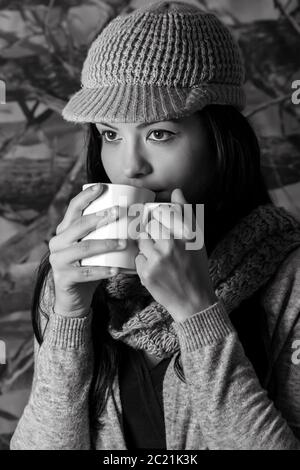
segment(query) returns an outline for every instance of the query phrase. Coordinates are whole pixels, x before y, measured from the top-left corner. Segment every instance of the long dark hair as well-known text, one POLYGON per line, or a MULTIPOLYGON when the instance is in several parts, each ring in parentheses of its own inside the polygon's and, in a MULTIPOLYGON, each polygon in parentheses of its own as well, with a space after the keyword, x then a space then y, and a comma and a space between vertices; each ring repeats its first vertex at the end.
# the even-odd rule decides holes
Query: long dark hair
MULTIPOLYGON (((261 158, 259 145, 255 132, 246 118, 232 106, 224 105, 209 105, 200 111, 208 130, 213 153, 216 159, 216 171, 215 182, 208 190, 204 200, 205 206, 205 244, 208 256, 216 245, 237 222, 261 204, 272 203, 261 174, 261 158)), ((90 393, 89 408, 91 426, 96 429, 100 429, 101 425, 100 417, 106 406, 107 401, 118 366, 120 354, 123 347, 122 342, 113 340, 107 330, 109 315, 105 300, 105 295, 99 283, 92 300, 92 309, 94 313, 92 321, 92 328, 94 355, 94 370, 90 393)), ((101 155, 102 141, 95 124, 89 124, 87 128, 88 132, 88 139, 86 165, 87 182, 110 182, 102 163, 101 155)), ((49 252, 41 262, 39 268, 33 296, 32 309, 32 320, 35 337, 40 345, 43 340, 40 324, 41 304, 41 293, 47 276, 51 269, 49 262, 49 252)))

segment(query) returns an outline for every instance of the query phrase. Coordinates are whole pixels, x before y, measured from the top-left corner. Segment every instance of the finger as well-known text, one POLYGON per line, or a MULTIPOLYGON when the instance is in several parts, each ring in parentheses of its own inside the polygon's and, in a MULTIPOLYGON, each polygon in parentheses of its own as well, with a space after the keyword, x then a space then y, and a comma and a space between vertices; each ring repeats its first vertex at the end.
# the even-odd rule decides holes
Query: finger
POLYGON ((138 246, 141 254, 143 254, 146 259, 151 259, 155 258, 158 253, 156 252, 154 239, 153 241, 150 236, 147 232, 142 232, 139 234, 138 241, 138 246))
POLYGON ((156 240, 169 239, 171 236, 171 231, 157 220, 153 218, 145 225, 144 230, 152 239, 156 241, 156 240))
POLYGON ((153 210, 152 213, 153 217, 158 221, 173 234, 174 238, 179 239, 183 239, 190 240, 193 236, 191 228, 188 222, 184 220, 183 212, 180 206, 171 206, 161 205, 153 210))
POLYGON ((95 255, 109 252, 122 250, 126 247, 127 241, 124 239, 109 239, 97 240, 89 239, 77 243, 73 245, 62 250, 57 251, 50 254, 49 260, 51 265, 58 267, 74 263, 79 260, 90 257, 95 255))
POLYGON ((204 208, 203 204, 196 204, 195 211, 194 213, 193 208, 193 204, 188 203, 184 195, 182 190, 180 188, 176 188, 171 195, 171 201, 174 203, 179 204, 182 208, 183 215, 184 219, 184 224, 188 231, 186 235, 187 242, 189 239, 201 238, 202 240, 204 228, 204 208))
POLYGON ((117 275, 119 272, 119 268, 115 267, 97 266, 84 266, 82 267, 71 267, 66 273, 66 278, 70 281, 78 283, 82 283, 90 281, 95 281, 108 278, 117 275))
POLYGON ((182 206, 185 204, 188 204, 188 201, 187 201, 181 188, 178 187, 173 190, 171 194, 171 201, 172 203, 176 203, 182 206))
MULTIPOLYGON (((155 219, 151 219, 145 227, 146 232, 148 233, 155 242, 154 247, 159 254, 169 255, 174 248, 174 237, 171 231, 155 219)), ((154 259, 154 252, 149 259, 154 259)))
POLYGON ((118 219, 119 215, 118 206, 114 206, 108 209, 100 211, 96 213, 79 217, 71 226, 58 235, 52 238, 49 243, 49 248, 51 252, 59 251, 67 247, 81 239, 87 235, 92 231, 96 230, 101 227, 106 225, 118 219))
POLYGON ((99 184, 91 186, 82 191, 71 200, 69 204, 66 212, 62 221, 58 226, 56 230, 56 234, 60 234, 63 231, 69 226, 70 226, 72 222, 81 216, 83 211, 86 209, 93 200, 100 196, 103 190, 103 186, 100 182, 99 184))
MULTIPOLYGON (((174 245, 174 238, 172 232, 155 219, 152 219, 147 225, 146 223, 145 229, 151 236, 154 242, 154 247, 159 254, 170 254, 173 249, 174 245)), ((148 258, 153 261, 155 255, 152 249, 151 257, 148 258)))
POLYGON ((145 266, 146 268, 147 261, 145 257, 142 253, 140 253, 136 256, 135 260, 135 264, 137 273, 139 275, 142 285, 144 285, 143 280, 143 273, 145 270, 145 266))
POLYGON ((184 215, 186 223, 189 224, 191 223, 193 217, 192 204, 189 204, 185 197, 181 188, 177 188, 172 191, 171 198, 172 203, 174 203, 180 206, 184 215), (184 211, 185 207, 191 209, 188 211, 184 211))

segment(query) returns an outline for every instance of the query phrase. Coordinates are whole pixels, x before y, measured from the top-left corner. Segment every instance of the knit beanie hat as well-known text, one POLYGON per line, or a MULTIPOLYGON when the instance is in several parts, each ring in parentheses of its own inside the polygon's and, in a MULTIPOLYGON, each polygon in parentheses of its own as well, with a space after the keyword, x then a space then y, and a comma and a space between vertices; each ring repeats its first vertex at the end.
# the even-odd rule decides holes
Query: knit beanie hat
POLYGON ((72 96, 62 112, 63 118, 68 121, 79 122, 151 122, 183 117, 193 113, 209 104, 231 105, 242 111, 246 103, 243 87, 245 73, 242 56, 238 45, 228 29, 214 14, 205 11, 194 5, 181 2, 163 1, 137 9, 129 14, 119 15, 106 26, 91 45, 84 63, 81 76, 81 89, 72 96))

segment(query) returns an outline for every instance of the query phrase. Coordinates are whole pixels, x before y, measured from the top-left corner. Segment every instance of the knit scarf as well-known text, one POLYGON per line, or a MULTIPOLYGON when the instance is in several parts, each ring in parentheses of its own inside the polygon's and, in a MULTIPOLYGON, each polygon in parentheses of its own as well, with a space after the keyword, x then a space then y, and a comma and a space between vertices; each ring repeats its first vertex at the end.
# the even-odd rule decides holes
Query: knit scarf
MULTIPOLYGON (((277 207, 271 204, 266 204, 258 207, 236 224, 217 245, 210 255, 208 261, 210 277, 217 297, 222 300, 228 313, 237 308, 242 301, 250 297, 271 278, 288 253, 300 246, 300 223, 282 207, 277 207)), ((178 338, 172 326, 173 318, 163 306, 154 300, 150 293, 141 283, 138 275, 121 273, 111 278, 105 279, 103 283, 104 291, 109 311, 109 322, 108 329, 109 333, 114 339, 122 341, 136 349, 144 350, 161 358, 171 357, 179 348, 178 338)))

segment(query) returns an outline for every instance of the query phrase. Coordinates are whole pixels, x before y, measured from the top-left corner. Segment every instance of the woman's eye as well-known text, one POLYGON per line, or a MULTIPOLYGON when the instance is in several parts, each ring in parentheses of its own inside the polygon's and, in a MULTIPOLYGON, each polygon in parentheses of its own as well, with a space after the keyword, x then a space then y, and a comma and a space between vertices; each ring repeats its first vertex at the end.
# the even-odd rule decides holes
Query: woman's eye
POLYGON ((170 136, 170 138, 173 134, 172 132, 163 130, 155 130, 150 133, 150 135, 153 134, 155 135, 155 139, 151 139, 149 140, 160 141, 166 141, 170 139, 163 139, 159 137, 163 134, 166 134, 170 136))
POLYGON ((104 130, 106 131, 102 131, 101 134, 100 132, 101 136, 104 136, 104 140, 108 142, 113 142, 114 140, 113 138, 109 137, 107 139, 107 134, 116 134, 116 132, 110 131, 104 130))

